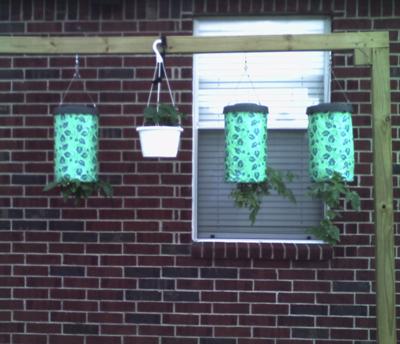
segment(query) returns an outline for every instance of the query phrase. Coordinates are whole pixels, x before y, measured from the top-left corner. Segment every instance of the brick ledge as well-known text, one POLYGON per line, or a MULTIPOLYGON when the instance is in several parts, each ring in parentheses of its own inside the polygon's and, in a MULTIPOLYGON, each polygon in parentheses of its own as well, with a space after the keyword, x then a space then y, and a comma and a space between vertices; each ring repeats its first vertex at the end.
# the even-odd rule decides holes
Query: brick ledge
POLYGON ((215 242, 194 242, 191 247, 191 254, 193 258, 216 259, 249 259, 272 260, 312 261, 323 261, 331 259, 333 254, 333 248, 326 244, 304 244, 276 243, 247 243, 215 242))

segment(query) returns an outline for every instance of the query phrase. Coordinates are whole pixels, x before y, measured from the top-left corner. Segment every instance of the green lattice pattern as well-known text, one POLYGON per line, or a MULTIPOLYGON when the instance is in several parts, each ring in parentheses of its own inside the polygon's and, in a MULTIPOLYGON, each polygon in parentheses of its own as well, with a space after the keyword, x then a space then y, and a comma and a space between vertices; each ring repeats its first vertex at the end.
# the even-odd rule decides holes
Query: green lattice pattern
POLYGON ((265 181, 267 177, 266 173, 267 167, 267 114, 263 113, 245 112, 230 112, 225 115, 225 147, 226 151, 225 160, 225 179, 229 182, 255 183, 265 181))
POLYGON ((309 166, 310 177, 315 181, 321 181, 328 180, 333 176, 334 172, 340 173, 346 181, 352 181, 354 178, 354 150, 352 126, 351 114, 343 112, 332 112, 328 113, 315 113, 309 116, 309 122, 308 131, 310 155, 309 166))
POLYGON ((85 182, 92 182, 98 180, 98 162, 97 158, 98 144, 98 116, 90 114, 58 114, 54 116, 55 144, 55 175, 56 181, 68 180, 77 180, 85 182))

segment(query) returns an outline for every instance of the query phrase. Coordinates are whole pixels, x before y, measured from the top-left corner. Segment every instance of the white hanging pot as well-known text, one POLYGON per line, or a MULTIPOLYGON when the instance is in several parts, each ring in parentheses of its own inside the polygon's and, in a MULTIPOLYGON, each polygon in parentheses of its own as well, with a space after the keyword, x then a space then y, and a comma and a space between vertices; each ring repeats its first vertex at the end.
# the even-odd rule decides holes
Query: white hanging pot
POLYGON ((141 149, 143 157, 165 157, 174 158, 177 156, 180 140, 180 136, 183 128, 179 126, 142 126, 136 128, 139 134, 141 149))

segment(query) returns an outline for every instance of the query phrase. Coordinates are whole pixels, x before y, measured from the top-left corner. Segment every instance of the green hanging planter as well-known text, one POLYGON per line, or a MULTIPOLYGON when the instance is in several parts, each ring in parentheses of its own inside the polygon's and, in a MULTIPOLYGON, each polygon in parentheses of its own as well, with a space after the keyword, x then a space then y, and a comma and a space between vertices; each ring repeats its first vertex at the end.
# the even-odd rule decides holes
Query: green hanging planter
POLYGON ((225 178, 227 182, 244 183, 258 183, 267 180, 267 123, 268 107, 250 103, 240 103, 230 106, 224 107, 225 123, 225 178))
POLYGON ((309 169, 311 178, 315 181, 323 181, 331 179, 335 172, 339 173, 345 181, 353 181, 354 177, 354 149, 352 123, 351 112, 352 114, 352 108, 351 104, 345 103, 324 103, 315 106, 307 107, 307 113, 309 117, 308 133, 310 154, 309 169))
POLYGON ((55 109, 54 118, 54 146, 55 182, 65 182, 66 180, 84 182, 96 182, 98 179, 98 161, 97 157, 98 147, 98 112, 96 108, 82 105, 62 105, 55 109))

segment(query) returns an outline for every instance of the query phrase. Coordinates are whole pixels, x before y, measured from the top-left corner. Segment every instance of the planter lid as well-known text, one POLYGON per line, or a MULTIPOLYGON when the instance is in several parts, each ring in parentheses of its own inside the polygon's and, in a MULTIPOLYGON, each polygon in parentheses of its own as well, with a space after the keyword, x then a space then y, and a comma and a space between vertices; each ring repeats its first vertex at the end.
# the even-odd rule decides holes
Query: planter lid
POLYGON ((240 103, 229 106, 224 106, 223 113, 225 114, 233 112, 243 112, 260 113, 264 113, 268 114, 268 108, 269 107, 260 105, 253 103, 240 103))
POLYGON ((322 103, 317 105, 308 107, 306 111, 307 115, 312 115, 318 113, 335 112, 352 113, 353 109, 351 104, 349 103, 322 103))
POLYGON ((98 115, 99 113, 97 108, 93 106, 77 104, 70 104, 68 105, 61 105, 56 108, 55 107, 54 113, 55 115, 60 114, 83 114, 98 115))

